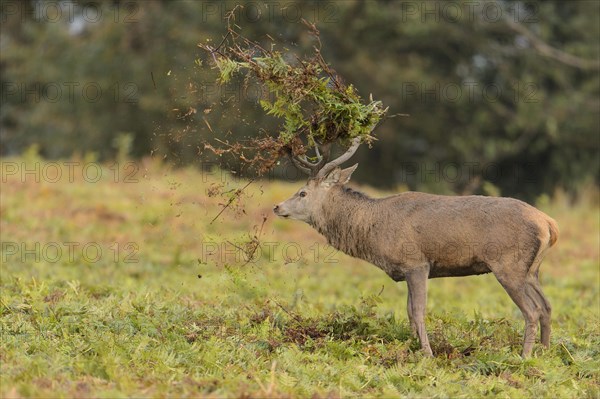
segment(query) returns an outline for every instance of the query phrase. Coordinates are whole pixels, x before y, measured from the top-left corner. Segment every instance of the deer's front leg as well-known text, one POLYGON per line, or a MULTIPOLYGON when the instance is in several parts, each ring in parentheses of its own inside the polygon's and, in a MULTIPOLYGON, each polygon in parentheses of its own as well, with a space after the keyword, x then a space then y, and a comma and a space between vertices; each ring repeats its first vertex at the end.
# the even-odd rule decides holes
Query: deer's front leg
POLYGON ((411 328, 415 329, 418 337, 420 341, 423 352, 428 356, 432 356, 432 351, 429 343, 425 325, 425 313, 427 298, 427 283, 429 272, 429 265, 414 269, 407 273, 406 278, 408 289, 408 297, 409 317, 411 324, 411 328))
POLYGON ((407 311, 411 332, 414 337, 418 337, 417 330, 417 329, 413 315, 412 300, 411 302, 410 287, 409 289, 409 293, 407 296, 407 311))

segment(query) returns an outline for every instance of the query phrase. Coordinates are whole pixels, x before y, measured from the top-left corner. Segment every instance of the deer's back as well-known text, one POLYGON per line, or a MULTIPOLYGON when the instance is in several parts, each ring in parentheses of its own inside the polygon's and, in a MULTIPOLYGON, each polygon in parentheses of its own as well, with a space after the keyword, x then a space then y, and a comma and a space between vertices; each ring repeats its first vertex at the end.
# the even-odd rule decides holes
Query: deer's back
POLYGON ((550 218, 542 212, 519 200, 508 198, 477 196, 443 196, 413 192, 408 192, 379 200, 375 207, 376 219, 379 226, 376 240, 379 254, 388 253, 386 263, 402 265, 408 267, 427 261, 432 267, 430 277, 456 276, 488 273, 492 263, 509 262, 517 262, 521 259, 530 260, 538 253, 541 245, 547 245, 550 218))

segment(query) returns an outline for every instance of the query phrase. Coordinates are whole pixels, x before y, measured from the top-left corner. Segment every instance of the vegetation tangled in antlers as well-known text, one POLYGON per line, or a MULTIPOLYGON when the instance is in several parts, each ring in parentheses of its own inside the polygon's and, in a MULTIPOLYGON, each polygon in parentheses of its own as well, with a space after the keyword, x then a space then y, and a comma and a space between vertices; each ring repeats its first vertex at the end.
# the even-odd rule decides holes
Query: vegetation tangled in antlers
POLYGON ((204 147, 217 154, 231 153, 252 166, 261 174, 273 168, 282 156, 289 156, 300 169, 314 176, 326 163, 333 143, 357 148, 360 143, 370 143, 373 139, 371 133, 387 111, 380 101, 375 101, 371 98, 365 104, 352 85, 345 85, 321 56, 321 43, 318 30, 314 25, 303 21, 317 40, 313 56, 302 58, 295 56, 292 63, 290 54, 279 52, 273 44, 270 50, 243 36, 230 26, 225 37, 216 48, 203 44, 198 45, 210 53, 219 72, 218 83, 226 85, 235 74, 244 74, 245 83, 252 79, 268 90, 270 100, 262 99, 259 105, 269 114, 284 120, 278 135, 250 139, 244 143, 231 143, 220 141, 226 147, 216 148, 207 143, 204 147), (254 154, 248 157, 244 152, 254 154))

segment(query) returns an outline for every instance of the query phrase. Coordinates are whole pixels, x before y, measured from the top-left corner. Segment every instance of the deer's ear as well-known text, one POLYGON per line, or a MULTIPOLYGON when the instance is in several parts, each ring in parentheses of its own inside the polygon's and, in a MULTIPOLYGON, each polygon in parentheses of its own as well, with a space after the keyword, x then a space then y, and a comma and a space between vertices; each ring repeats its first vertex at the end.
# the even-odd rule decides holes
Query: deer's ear
POLYGON ((352 166, 343 170, 338 167, 334 169, 327 175, 323 181, 323 185, 329 187, 335 185, 342 185, 347 183, 350 179, 352 174, 358 166, 358 163, 352 166))
POLYGON ((358 163, 348 168, 341 170, 340 173, 339 184, 345 184, 349 182, 352 174, 357 169, 358 165, 358 163))

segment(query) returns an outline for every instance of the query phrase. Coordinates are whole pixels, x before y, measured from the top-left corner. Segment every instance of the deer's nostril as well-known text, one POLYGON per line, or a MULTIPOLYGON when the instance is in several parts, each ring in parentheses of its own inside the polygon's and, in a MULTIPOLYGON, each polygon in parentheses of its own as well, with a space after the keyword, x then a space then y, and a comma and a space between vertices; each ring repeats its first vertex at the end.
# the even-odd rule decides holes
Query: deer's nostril
POLYGON ((279 208, 278 204, 277 206, 276 204, 273 209, 273 211, 275 211, 276 212, 279 208))

